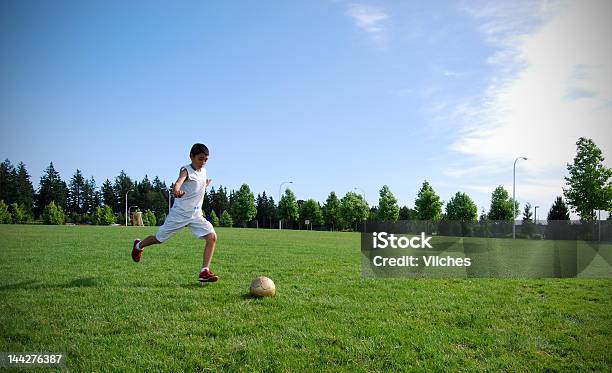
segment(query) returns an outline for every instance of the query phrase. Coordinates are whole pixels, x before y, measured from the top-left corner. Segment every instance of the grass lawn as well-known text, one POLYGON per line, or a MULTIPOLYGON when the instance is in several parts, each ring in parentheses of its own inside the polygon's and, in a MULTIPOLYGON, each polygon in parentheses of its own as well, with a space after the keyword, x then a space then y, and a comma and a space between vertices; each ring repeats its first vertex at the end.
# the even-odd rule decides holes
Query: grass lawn
POLYGON ((184 230, 165 244, 147 248, 140 263, 133 263, 130 254, 132 240, 156 232, 155 228, 40 226, 0 225, 0 351, 39 351, 67 353, 67 367, 73 371, 155 371, 208 371, 231 370, 254 371, 297 371, 508 370, 582 370, 611 371, 612 362, 612 279, 448 279, 402 278, 368 279, 361 276, 360 234, 342 233, 218 228, 219 240, 212 267, 222 278, 218 283, 201 285, 196 280, 201 263, 203 243, 184 230), (247 295, 250 281, 261 274, 272 278, 278 287, 276 298, 252 299, 247 295))

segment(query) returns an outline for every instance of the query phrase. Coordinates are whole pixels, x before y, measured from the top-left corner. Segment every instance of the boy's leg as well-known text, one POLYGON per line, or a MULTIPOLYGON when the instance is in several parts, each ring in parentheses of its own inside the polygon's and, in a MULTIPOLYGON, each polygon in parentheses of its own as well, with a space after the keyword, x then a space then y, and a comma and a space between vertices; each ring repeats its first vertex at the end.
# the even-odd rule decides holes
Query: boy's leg
POLYGON ((217 237, 215 232, 212 232, 204 236, 206 243, 203 255, 203 267, 200 273, 199 278, 199 282, 213 282, 217 281, 219 277, 210 271, 209 268, 213 255, 215 249, 216 241, 217 237))
POLYGON ((217 239, 215 231, 205 236, 206 243, 203 255, 203 268, 209 268, 212 259, 216 244, 216 239, 217 239))
POLYGON ((141 258, 144 247, 149 246, 155 244, 160 244, 161 242, 157 239, 155 235, 151 235, 142 240, 143 241, 139 240, 138 239, 134 241, 133 246, 132 252, 131 254, 132 258, 135 262, 139 262, 141 258))

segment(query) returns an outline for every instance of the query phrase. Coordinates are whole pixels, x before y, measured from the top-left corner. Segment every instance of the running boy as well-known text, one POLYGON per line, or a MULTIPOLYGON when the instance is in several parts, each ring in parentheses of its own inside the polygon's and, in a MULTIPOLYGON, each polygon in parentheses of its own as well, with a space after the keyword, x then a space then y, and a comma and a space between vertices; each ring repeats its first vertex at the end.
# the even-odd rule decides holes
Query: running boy
POLYGON ((181 167, 179 176, 173 188, 173 192, 176 199, 164 223, 159 229, 156 235, 151 235, 142 240, 134 240, 131 258, 136 262, 140 261, 144 248, 151 245, 163 243, 184 227, 188 227, 195 237, 206 240, 203 256, 203 265, 199 275, 199 282, 215 282, 219 278, 209 270, 215 247, 217 237, 213 226, 204 217, 201 209, 206 187, 213 181, 207 178, 207 173, 204 167, 209 157, 209 150, 205 145, 197 143, 192 146, 190 153, 191 164, 181 167))

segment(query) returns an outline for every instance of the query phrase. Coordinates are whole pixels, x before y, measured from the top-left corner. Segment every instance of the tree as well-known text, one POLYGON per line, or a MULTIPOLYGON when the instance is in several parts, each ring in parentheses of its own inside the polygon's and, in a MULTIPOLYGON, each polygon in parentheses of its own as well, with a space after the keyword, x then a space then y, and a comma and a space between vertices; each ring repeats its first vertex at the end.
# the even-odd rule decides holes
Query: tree
POLYGON ((332 191, 327 198, 325 205, 323 206, 322 213, 325 223, 332 231, 338 229, 341 223, 340 218, 340 201, 334 191, 332 191))
POLYGON ((117 204, 112 208, 116 211, 124 211, 120 207, 124 207, 125 196, 127 192, 134 188, 134 184, 131 179, 127 176, 123 170, 122 170, 118 176, 115 179, 113 186, 114 194, 117 199, 117 204))
POLYGON ((17 203, 13 203, 10 207, 10 212, 13 224, 19 224, 26 223, 31 220, 31 218, 25 209, 26 208, 22 205, 24 204, 18 205, 17 203))
POLYGON ((8 209, 8 207, 4 200, 0 200, 0 224, 10 224, 12 221, 11 215, 8 209))
POLYGON ((563 200, 561 196, 558 196, 548 213, 547 219, 548 221, 565 220, 570 220, 570 216, 569 211, 563 200))
POLYGON ((399 215, 399 220, 418 220, 418 214, 416 210, 415 209, 411 209, 406 206, 404 206, 400 208, 399 215))
POLYGON ((42 215, 43 220, 44 224, 49 225, 60 225, 64 224, 65 218, 64 212, 57 206, 53 200, 44 208, 42 215))
POLYGON ((471 222, 476 222, 478 217, 476 204, 473 201, 466 193, 461 192, 457 192, 449 201, 446 205, 445 210, 445 215, 446 220, 454 221, 471 222))
POLYGON ((431 186, 426 180, 422 186, 415 201, 415 205, 419 220, 439 220, 442 210, 442 202, 431 186))
POLYGON ((567 188, 562 189, 568 205, 579 214, 582 220, 591 220, 595 219, 595 214, 594 210, 608 210, 612 208, 612 176, 612 170, 604 166, 603 161, 605 160, 601 151, 591 139, 582 137, 576 142, 577 148, 577 153, 572 164, 567 164, 567 168, 570 176, 565 178, 567 188))
POLYGON ((255 204, 254 196, 247 184, 242 184, 239 190, 235 193, 233 206, 231 211, 234 222, 238 225, 245 227, 248 223, 252 221, 256 215, 257 211, 255 204))
POLYGON ((300 222, 304 222, 305 220, 309 220, 310 225, 319 226, 323 224, 323 216, 318 202, 313 199, 309 199, 304 202, 300 210, 299 216, 300 222))
MULTIPOLYGON (((511 198, 509 198, 508 193, 503 186, 500 185, 493 191, 491 200, 491 204, 488 216, 489 220, 496 221, 512 221, 514 217, 513 214, 513 203, 511 198)), ((518 213, 518 203, 514 203, 515 207, 514 213, 518 213)))
POLYGON ((292 223, 297 221, 299 217, 299 207, 297 203, 295 194, 290 190, 292 189, 287 188, 284 194, 281 198, 279 202, 279 217, 288 223, 292 223))
POLYGON ((229 201, 227 195, 227 188, 219 186, 218 190, 214 193, 214 188, 211 187, 212 209, 216 212, 217 216, 221 216, 223 211, 228 210, 230 205, 229 206, 229 201))
POLYGON ((23 208, 27 216, 30 217, 33 212, 34 202, 34 189, 31 181, 30 176, 27 171, 24 164, 20 162, 16 170, 16 177, 14 181, 15 186, 17 193, 15 201, 13 201, 23 208))
MULTIPOLYGON (((110 206, 105 205, 104 207, 97 206, 93 215, 92 220, 93 224, 98 225, 109 225, 115 223, 116 219, 114 215, 110 206)), ((143 215, 143 222, 144 224, 145 218, 143 215)))
POLYGON ((62 210, 66 205, 66 200, 68 192, 68 189, 65 182, 61 178, 59 174, 60 173, 55 170, 52 161, 45 171, 44 175, 41 177, 40 182, 39 190, 37 194, 37 206, 40 213, 52 202, 54 202, 54 206, 58 209, 62 210))
POLYGON ((532 214, 531 207, 532 207, 530 203, 527 203, 524 209, 521 228, 521 232, 528 237, 536 233, 536 226, 533 221, 532 216, 533 218, 533 212, 532 214))
POLYGON ((85 184, 85 179, 78 168, 75 173, 70 180, 68 187, 68 191, 67 204, 66 209, 68 213, 82 214, 84 209, 83 208, 83 191, 85 184))
POLYGON ((339 211, 339 215, 341 220, 341 225, 344 227, 357 230, 357 227, 365 220, 366 220, 369 214, 369 206, 362 196, 353 192, 348 192, 341 200, 339 211))
POLYGON ((101 192, 102 200, 103 204, 111 207, 113 211, 121 211, 118 206, 118 198, 112 185, 110 181, 106 179, 101 188, 101 192))
POLYGON ((233 226, 233 222, 232 218, 226 209, 222 214, 220 219, 220 223, 221 227, 231 227, 233 226))
POLYGON ((9 159, 7 159, 0 164, 0 200, 2 200, 9 205, 15 201, 19 192, 16 189, 15 180, 17 176, 17 172, 12 164, 9 159))
POLYGON ((272 228, 272 221, 276 219, 276 207, 273 198, 267 196, 265 190, 261 195, 258 194, 256 201, 257 207, 256 205, 257 212, 256 219, 257 217, 259 227, 265 227, 272 228))
POLYGON ((397 199, 390 190, 388 186, 384 185, 381 189, 379 193, 379 203, 377 213, 378 220, 387 221, 397 221, 399 217, 399 207, 397 203, 397 199))
POLYGON ((149 209, 147 209, 143 215, 143 224, 146 226, 156 226, 157 224, 157 222, 155 214, 149 209))
POLYGON ((212 210, 210 216, 211 216, 211 220, 210 222, 213 227, 216 227, 220 225, 220 223, 219 219, 216 214, 214 210, 212 210))

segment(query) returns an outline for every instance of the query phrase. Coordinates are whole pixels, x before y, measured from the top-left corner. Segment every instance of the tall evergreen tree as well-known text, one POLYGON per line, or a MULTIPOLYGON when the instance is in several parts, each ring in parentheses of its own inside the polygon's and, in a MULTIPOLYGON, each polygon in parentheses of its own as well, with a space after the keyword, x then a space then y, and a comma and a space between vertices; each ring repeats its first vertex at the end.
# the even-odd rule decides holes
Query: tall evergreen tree
POLYGON ((224 211, 228 210, 230 206, 229 204, 229 200, 227 196, 227 188, 220 185, 216 193, 212 193, 212 188, 211 190, 212 204, 212 208, 216 213, 218 217, 221 217, 224 211))
POLYGON ((26 215, 30 215, 33 213, 34 199, 34 189, 29 175, 23 162, 20 162, 16 170, 16 180, 14 181, 17 192, 16 200, 15 202, 25 210, 26 215))
POLYGON ((69 213, 83 214, 83 191, 85 184, 85 179, 78 168, 75 173, 70 180, 68 187, 68 192, 66 211, 69 213))
POLYGON ((566 220, 570 220, 570 216, 569 211, 563 200, 561 196, 558 196, 552 206, 548 213, 547 220, 549 221, 566 220))
POLYGON ((101 192, 102 200, 103 204, 111 207, 114 212, 119 212, 121 211, 118 205, 118 199, 112 184, 111 184, 110 180, 106 179, 101 188, 101 192))
MULTIPOLYGON (((83 186, 82 195, 82 213, 93 214, 96 210, 102 203, 101 199, 101 193, 97 189, 96 183, 94 178, 92 175, 89 180, 86 180, 83 186)), ((112 208, 110 205, 109 207, 112 212, 112 208)))
POLYGON ((531 207, 532 207, 530 203, 527 203, 524 209, 522 221, 525 223, 526 222, 531 222, 533 221, 532 216, 533 218, 533 212, 532 214, 531 207))
MULTIPOLYGON (((120 174, 116 177, 113 186, 115 196, 116 194, 117 200, 116 211, 124 211, 125 207, 125 198, 126 194, 134 188, 134 183, 129 176, 127 176, 125 172, 121 170, 120 174)), ((127 202, 131 205, 134 205, 136 194, 130 198, 131 192, 128 196, 128 200, 133 202, 127 202)))
POLYGON ((39 186, 39 190, 37 194, 37 204, 36 209, 38 215, 42 214, 43 210, 54 200, 56 208, 61 211, 65 208, 68 191, 67 185, 61 178, 59 173, 55 169, 52 162, 48 166, 40 180, 39 186))
POLYGON ((18 193, 15 181, 17 177, 17 172, 12 164, 9 159, 7 159, 0 164, 0 200, 4 200, 4 201, 8 206, 16 201, 18 193))
POLYGON ((379 193, 380 197, 379 200, 379 204, 377 213, 378 217, 378 220, 387 221, 397 221, 399 217, 399 207, 397 203, 397 199, 390 190, 388 186, 384 185, 379 193))
POLYGON ((595 219, 595 210, 610 210, 612 206, 612 169, 606 167, 603 163, 605 159, 601 151, 593 141, 593 140, 582 137, 577 141, 577 153, 572 164, 567 164, 567 168, 569 173, 569 177, 565 177, 567 189, 563 189, 564 195, 568 204, 579 214, 582 220, 591 220, 595 219))
POLYGON ((442 202, 439 197, 435 192, 431 185, 425 180, 422 186, 415 201, 415 206, 420 220, 437 220, 440 218, 442 210, 442 202))
POLYGON ((276 221, 278 221, 278 210, 275 202, 272 196, 269 196, 266 208, 267 224, 268 228, 273 228, 276 221))

